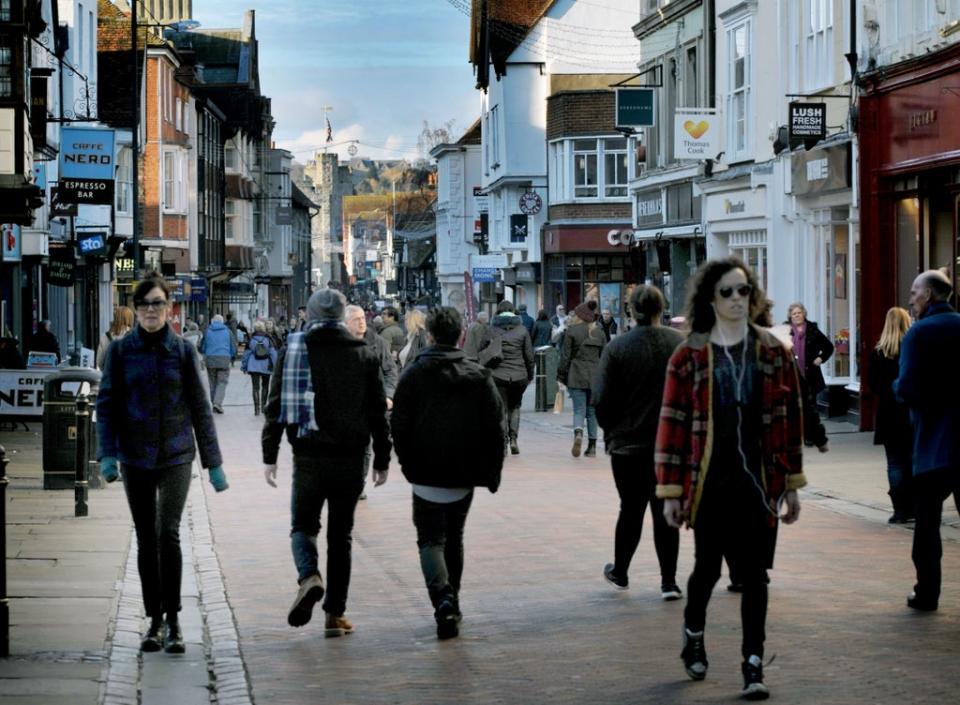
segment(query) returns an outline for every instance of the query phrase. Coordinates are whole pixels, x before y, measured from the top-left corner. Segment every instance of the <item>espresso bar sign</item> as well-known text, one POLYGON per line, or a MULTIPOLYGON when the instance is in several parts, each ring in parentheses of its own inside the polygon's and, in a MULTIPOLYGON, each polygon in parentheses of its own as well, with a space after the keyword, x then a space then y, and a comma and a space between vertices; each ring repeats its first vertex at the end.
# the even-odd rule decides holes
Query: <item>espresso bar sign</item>
POLYGON ((826 139, 826 103, 810 103, 792 102, 789 106, 789 137, 792 142, 816 141, 826 139))
POLYGON ((115 152, 115 135, 114 130, 64 127, 61 134, 60 175, 58 186, 59 202, 65 204, 82 204, 109 205, 113 203, 114 194, 115 152))

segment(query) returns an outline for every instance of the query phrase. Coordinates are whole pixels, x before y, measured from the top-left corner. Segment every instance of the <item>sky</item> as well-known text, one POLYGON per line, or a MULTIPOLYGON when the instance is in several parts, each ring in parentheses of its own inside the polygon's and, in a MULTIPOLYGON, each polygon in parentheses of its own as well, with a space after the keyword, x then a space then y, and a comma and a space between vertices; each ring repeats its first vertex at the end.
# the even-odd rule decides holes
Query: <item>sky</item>
MULTIPOLYGON (((322 108, 328 106, 334 144, 360 139, 358 155, 380 159, 417 158, 416 141, 426 119, 432 128, 454 121, 452 137, 458 138, 476 119, 480 101, 468 55, 469 18, 464 11, 470 0, 193 0, 194 18, 208 29, 242 26, 244 9, 256 10, 256 34, 259 41, 261 92, 272 99, 276 146, 291 150, 300 163, 309 160, 317 148, 323 149, 326 133, 322 108)), ((348 143, 330 148, 346 160, 348 143)))

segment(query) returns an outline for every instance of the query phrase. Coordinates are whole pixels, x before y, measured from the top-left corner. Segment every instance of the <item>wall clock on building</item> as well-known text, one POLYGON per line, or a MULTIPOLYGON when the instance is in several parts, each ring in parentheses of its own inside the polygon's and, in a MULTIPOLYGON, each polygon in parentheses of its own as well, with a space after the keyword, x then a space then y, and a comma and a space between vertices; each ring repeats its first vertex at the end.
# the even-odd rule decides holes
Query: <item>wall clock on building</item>
POLYGON ((519 205, 520 211, 526 215, 535 215, 540 212, 542 205, 542 198, 534 191, 527 191, 520 196, 519 205))

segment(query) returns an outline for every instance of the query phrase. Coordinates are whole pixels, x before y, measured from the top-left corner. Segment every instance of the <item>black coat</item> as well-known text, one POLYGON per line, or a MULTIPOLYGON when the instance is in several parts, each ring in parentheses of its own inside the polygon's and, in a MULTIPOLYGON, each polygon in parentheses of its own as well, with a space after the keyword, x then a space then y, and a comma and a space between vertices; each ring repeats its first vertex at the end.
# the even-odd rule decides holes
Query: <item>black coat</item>
POLYGON ((502 361, 492 371, 494 379, 501 382, 531 382, 534 376, 534 357, 531 339, 519 316, 499 314, 493 318, 490 329, 490 334, 499 336, 502 354, 502 361))
POLYGON ((874 441, 877 446, 881 444, 896 449, 909 449, 913 442, 913 434, 908 407, 896 399, 893 390, 893 384, 899 375, 899 356, 890 359, 874 348, 871 354, 869 370, 869 387, 877 399, 874 441))
POLYGON ((173 333, 169 325, 159 343, 150 343, 144 339, 142 328, 138 325, 128 334, 114 341, 108 348, 96 403, 98 441, 98 459, 112 457, 127 465, 142 468, 168 467, 188 463, 194 459, 198 444, 203 468, 222 465, 209 397, 202 385, 199 356, 194 346, 173 333))
POLYGON ((271 379, 262 438, 263 463, 276 464, 281 439, 285 428, 295 456, 318 458, 354 458, 363 456, 372 436, 374 456, 374 468, 379 470, 388 468, 391 448, 386 417, 386 401, 380 361, 375 351, 362 340, 354 338, 347 330, 339 328, 315 328, 305 334, 313 390, 315 395, 314 406, 318 429, 299 439, 297 426, 288 426, 280 420, 282 382, 287 350, 281 351, 271 379))
POLYGON ((450 346, 436 345, 423 350, 403 372, 395 394, 391 425, 395 448, 404 476, 412 483, 438 487, 486 487, 493 493, 499 487, 503 460, 504 438, 502 404, 490 371, 467 359, 462 351, 450 346))
POLYGON ((532 343, 534 348, 552 345, 551 344, 552 331, 553 327, 549 320, 537 320, 534 325, 532 339, 532 343))
POLYGON ((611 453, 626 454, 652 453, 655 443, 668 364, 671 356, 685 338, 681 333, 666 326, 645 326, 637 327, 613 340, 603 352, 593 390, 593 398, 598 422, 604 430, 606 447, 611 453))
MULTIPOLYGON (((826 387, 821 368, 813 363, 818 356, 824 364, 832 355, 834 351, 834 347, 830 340, 820 331, 816 322, 806 321, 805 348, 805 367, 802 371, 812 394, 814 397, 826 387)), ((791 325, 791 337, 793 338, 793 329, 791 325)))

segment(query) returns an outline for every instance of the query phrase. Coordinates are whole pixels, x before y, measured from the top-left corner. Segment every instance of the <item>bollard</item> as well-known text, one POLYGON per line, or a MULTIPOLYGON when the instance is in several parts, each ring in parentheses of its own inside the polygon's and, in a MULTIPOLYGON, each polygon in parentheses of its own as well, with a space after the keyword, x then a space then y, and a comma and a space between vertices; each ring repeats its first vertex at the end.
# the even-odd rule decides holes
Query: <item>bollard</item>
POLYGON ((0 657, 9 657, 9 606, 7 596, 6 565, 6 494, 8 483, 6 475, 6 467, 8 463, 4 448, 0 445, 0 657))
POLYGON ((76 399, 76 444, 75 467, 75 517, 84 517, 88 515, 87 501, 88 497, 87 464, 89 426, 90 422, 89 401, 86 395, 81 394, 76 399))

